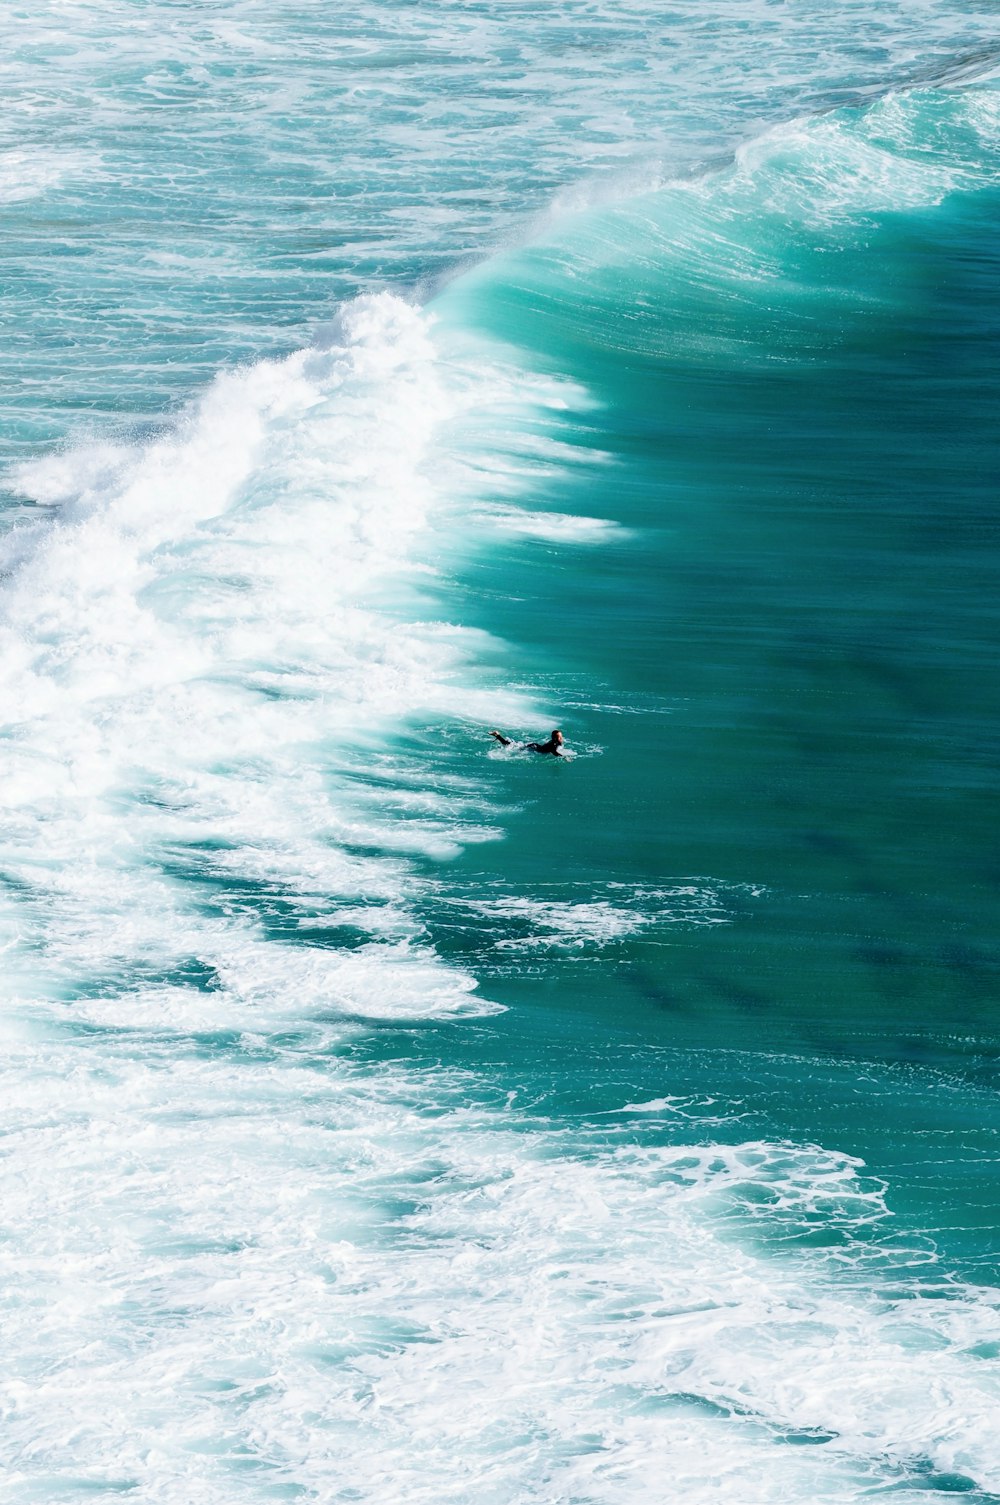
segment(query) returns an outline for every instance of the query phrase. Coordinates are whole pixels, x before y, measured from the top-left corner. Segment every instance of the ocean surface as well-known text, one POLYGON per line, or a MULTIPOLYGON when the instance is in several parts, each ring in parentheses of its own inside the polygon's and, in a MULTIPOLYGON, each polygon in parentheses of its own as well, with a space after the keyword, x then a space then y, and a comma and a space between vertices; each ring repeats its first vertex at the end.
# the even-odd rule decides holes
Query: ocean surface
POLYGON ((873 1499, 1000 1501, 1000 773, 1000 11, 995 0, 362 0, 353 9, 300 0, 11 0, 0 18, 0 429, 0 833, 0 1396, 5 1502, 383 1505, 829 1505, 873 1499), (559 762, 496 746, 490 728, 532 739, 558 725, 574 757, 559 762))

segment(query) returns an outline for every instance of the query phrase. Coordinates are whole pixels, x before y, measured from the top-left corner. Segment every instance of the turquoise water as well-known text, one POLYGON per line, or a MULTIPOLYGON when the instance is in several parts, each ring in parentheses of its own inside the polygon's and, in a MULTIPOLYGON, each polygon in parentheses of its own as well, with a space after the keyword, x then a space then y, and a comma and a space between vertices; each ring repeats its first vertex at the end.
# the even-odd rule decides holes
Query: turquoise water
POLYGON ((8 12, 0 202, 4 216, 3 851, 3 1387, 11 1500, 353 1500, 617 1505, 651 1496, 709 1504, 1000 1496, 997 1108, 997 541, 998 125, 995 7, 617 3, 364 5, 344 19, 298 1, 195 5, 94 0, 8 12), (560 763, 498 750, 489 728, 532 737, 558 724, 575 756, 560 763))

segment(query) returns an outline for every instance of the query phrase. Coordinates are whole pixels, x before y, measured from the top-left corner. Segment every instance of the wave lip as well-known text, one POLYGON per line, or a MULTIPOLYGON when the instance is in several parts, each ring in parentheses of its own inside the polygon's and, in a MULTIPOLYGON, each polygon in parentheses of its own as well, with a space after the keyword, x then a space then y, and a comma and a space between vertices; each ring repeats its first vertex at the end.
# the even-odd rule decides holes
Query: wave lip
POLYGON ((916 89, 884 93, 873 105, 798 116, 757 133, 707 170, 658 180, 611 203, 599 203, 550 226, 532 244, 504 253, 452 286, 444 296, 471 316, 485 308, 491 321, 516 321, 527 345, 568 344, 600 390, 604 352, 637 369, 650 355, 671 359, 690 350, 698 361, 740 368, 744 361, 781 362, 796 345, 811 347, 839 329, 849 307, 889 298, 888 273, 841 285, 836 253, 860 246, 867 233, 899 216, 930 214, 952 196, 978 194, 997 184, 996 125, 1000 90, 986 83, 948 90, 916 89))

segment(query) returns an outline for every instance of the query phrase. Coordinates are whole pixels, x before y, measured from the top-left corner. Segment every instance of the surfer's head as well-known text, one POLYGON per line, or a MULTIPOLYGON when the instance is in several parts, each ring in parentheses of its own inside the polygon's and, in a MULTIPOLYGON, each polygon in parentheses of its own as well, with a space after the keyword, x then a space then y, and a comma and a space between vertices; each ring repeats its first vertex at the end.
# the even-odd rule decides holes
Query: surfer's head
POLYGON ((563 745, 564 740, 562 730, 556 729, 551 732, 551 742, 556 745, 559 746, 563 745))

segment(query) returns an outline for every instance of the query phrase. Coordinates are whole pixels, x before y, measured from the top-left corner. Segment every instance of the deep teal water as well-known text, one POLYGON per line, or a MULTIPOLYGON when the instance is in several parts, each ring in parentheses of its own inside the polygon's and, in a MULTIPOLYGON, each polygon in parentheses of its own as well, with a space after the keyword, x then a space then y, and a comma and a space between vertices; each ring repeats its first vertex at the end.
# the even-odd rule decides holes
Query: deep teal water
POLYGON ((512 769, 512 798, 530 800, 487 879, 560 900, 712 875, 731 924, 640 930, 581 982, 565 964, 527 984, 558 1008, 589 1012, 661 1047, 732 1051, 726 1077, 733 1094, 763 1049, 795 1061, 765 1117, 770 1131, 835 1142, 893 1177, 894 1208, 948 1221, 948 1253, 995 1268, 997 1205, 982 1171, 995 1146, 997 948, 995 839, 997 694, 989 666, 997 638, 996 443, 996 187, 968 125, 981 100, 917 94, 804 130, 790 153, 780 137, 743 184, 738 172, 575 221, 559 238, 489 266, 445 298, 461 318, 522 341, 600 399, 577 440, 615 458, 587 481, 556 482, 551 504, 609 518, 631 531, 617 544, 556 559, 492 553, 479 564, 485 622, 519 647, 555 707, 586 689, 595 701, 566 713, 577 739, 603 751, 565 770, 512 769), (920 205, 871 207, 850 181, 859 140, 903 150, 890 166, 952 162, 974 175, 975 192, 920 205), (919 1146, 929 1134, 950 1144, 949 1165, 928 1178, 919 1146), (894 1105, 877 1109, 854 1081, 871 1073, 894 1105), (776 212, 759 211, 774 186, 788 194, 776 212), (839 189, 856 203, 828 210, 839 189))
POLYGON ((651 1496, 707 1503, 1000 1497, 997 1028, 998 242, 996 15, 988 6, 624 5, 367 4, 345 21, 303 4, 92 4, 8 16, 9 139, 0 153, 5 236, 4 835, 4 1386, 12 1499, 527 1501, 611 1505, 651 1496), (531 736, 560 724, 575 755, 562 764, 496 750, 493 725, 531 736))

